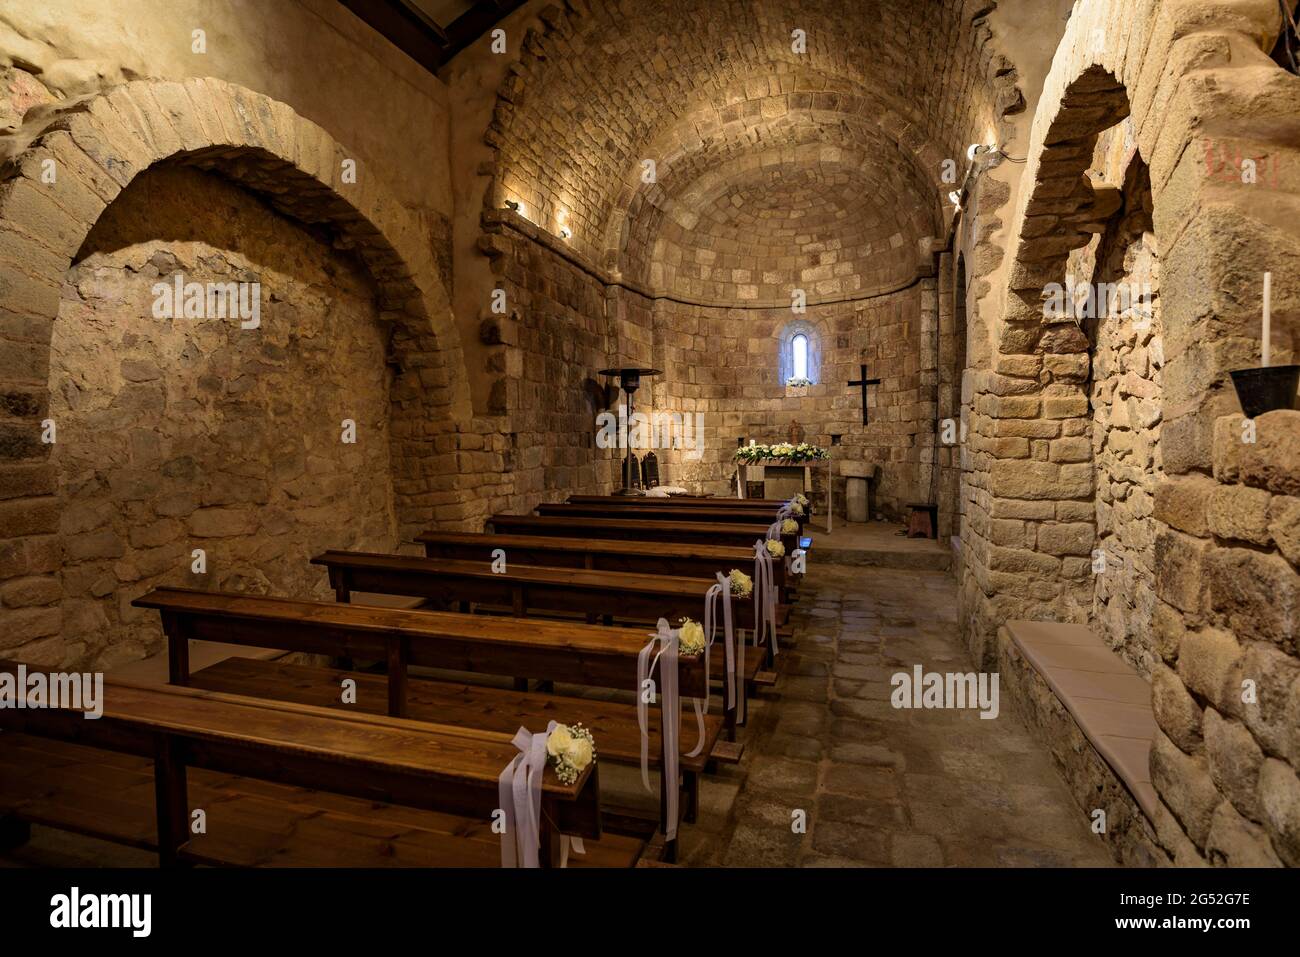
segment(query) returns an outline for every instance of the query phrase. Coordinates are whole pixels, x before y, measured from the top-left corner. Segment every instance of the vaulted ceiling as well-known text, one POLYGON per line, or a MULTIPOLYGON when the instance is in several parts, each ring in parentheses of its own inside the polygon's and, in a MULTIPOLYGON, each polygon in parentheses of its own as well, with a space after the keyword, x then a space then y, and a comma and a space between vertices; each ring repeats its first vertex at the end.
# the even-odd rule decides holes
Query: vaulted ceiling
POLYGON ((823 297, 835 298, 906 279, 932 238, 943 234, 951 208, 939 176, 945 158, 964 166, 967 144, 999 138, 1001 116, 1020 102, 1013 67, 996 53, 985 18, 996 5, 989 0, 670 0, 663 2, 589 0, 572 13, 545 18, 550 28, 526 49, 504 86, 490 136, 498 151, 498 190, 502 198, 522 203, 525 216, 553 233, 565 226, 574 249, 626 277, 686 296, 787 300, 789 282, 822 283, 823 297))

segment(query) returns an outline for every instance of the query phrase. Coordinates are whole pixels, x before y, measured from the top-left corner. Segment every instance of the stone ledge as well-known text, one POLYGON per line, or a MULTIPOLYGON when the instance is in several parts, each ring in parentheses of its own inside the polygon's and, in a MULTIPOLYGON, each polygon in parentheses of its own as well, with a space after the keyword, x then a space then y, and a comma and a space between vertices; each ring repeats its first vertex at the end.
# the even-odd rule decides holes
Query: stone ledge
POLYGON ((1125 865, 1146 866, 1169 864, 1152 823, 1160 811, 1159 799, 1150 781, 1147 758, 1156 726, 1145 681, 1108 649, 1086 626, 1040 622, 1010 621, 998 630, 997 657, 1005 696, 1049 748, 1080 808, 1089 816, 1098 808, 1106 810, 1105 840, 1115 858, 1125 865))

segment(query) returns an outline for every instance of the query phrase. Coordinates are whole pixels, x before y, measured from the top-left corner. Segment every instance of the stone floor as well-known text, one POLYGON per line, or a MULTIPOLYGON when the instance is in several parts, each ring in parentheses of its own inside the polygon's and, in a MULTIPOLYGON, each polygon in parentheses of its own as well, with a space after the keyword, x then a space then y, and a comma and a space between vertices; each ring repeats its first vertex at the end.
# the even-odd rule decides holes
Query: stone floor
POLYGON ((813 556, 818 563, 844 564, 937 571, 950 569, 954 558, 949 542, 925 538, 908 538, 904 525, 888 522, 849 523, 838 518, 833 524, 833 532, 825 532, 824 524, 810 523, 805 530, 813 539, 813 556))
POLYGON ((707 866, 1110 866, 1111 859, 1066 790, 1046 750, 1037 744, 1004 701, 997 719, 980 719, 977 711, 893 709, 890 676, 920 663, 927 671, 966 672, 972 668, 956 629, 956 587, 948 573, 821 565, 810 578, 796 612, 796 647, 780 657, 782 678, 751 711, 744 762, 702 785, 700 821, 682 832, 683 863, 707 866), (796 833, 792 823, 795 811, 806 811, 806 833, 796 833))

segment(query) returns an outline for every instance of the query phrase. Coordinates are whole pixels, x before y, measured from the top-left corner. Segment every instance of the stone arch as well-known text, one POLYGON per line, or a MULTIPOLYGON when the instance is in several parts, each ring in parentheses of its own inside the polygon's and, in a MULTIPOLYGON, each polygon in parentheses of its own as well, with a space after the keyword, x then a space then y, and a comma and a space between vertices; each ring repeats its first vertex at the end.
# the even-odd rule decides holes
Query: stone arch
MULTIPOLYGON (((292 219, 330 227, 335 245, 352 251, 375 280, 380 318, 393 326, 389 360, 401 368, 393 398, 432 421, 469 416, 468 388, 445 289, 419 220, 394 200, 363 168, 351 183, 344 172, 349 153, 322 128, 264 95, 210 77, 182 82, 136 81, 43 115, 39 131, 6 166, 0 186, 0 354, 0 517, 9 533, 0 545, 0 581, 51 575, 61 567, 59 482, 42 429, 49 410, 50 347, 65 275, 92 228, 106 208, 139 173, 163 161, 190 164, 229 178, 292 219)), ((55 604, 4 612, 0 624, 13 648, 60 632, 60 608, 55 604)), ((406 475, 426 452, 417 436, 392 445, 394 474, 406 475)), ((418 516, 418 506, 399 492, 397 507, 409 526, 418 516)))
MULTIPOLYGON (((451 413, 468 413, 468 391, 446 290, 418 219, 408 212, 321 127, 267 96, 214 78, 195 78, 183 82, 135 81, 50 114, 30 145, 13 160, 0 192, 0 217, 9 240, 4 256, 20 275, 13 281, 22 294, 8 307, 23 316, 34 330, 54 322, 61 277, 102 211, 138 173, 163 160, 181 161, 221 173, 261 196, 286 215, 309 224, 328 224, 337 229, 339 245, 353 249, 377 280, 382 315, 419 346, 407 359, 442 370, 440 400, 451 413), (345 181, 345 168, 356 169, 355 182, 345 181), (43 181, 51 169, 56 172, 52 182, 43 181)), ((38 345, 48 334, 25 338, 33 382, 43 381, 48 362, 38 345)))

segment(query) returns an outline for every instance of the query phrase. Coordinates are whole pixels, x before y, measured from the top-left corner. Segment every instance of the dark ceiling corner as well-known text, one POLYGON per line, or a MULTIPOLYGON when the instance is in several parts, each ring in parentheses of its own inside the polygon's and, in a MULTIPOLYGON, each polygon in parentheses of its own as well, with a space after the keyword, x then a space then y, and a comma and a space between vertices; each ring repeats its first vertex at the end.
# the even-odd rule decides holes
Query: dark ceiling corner
POLYGON ((454 56, 484 34, 507 15, 522 5, 527 0, 338 0, 341 4, 434 75, 454 56))

